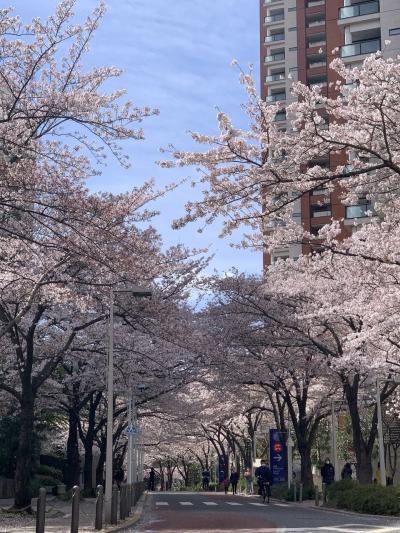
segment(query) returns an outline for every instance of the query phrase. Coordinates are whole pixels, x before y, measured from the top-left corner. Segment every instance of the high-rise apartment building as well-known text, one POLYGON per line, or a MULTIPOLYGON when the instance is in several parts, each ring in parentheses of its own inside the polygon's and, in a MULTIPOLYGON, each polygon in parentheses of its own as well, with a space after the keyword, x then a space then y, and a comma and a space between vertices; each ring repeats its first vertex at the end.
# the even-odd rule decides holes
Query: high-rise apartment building
MULTIPOLYGON (((267 102, 289 104, 293 98, 290 90, 293 80, 299 80, 308 85, 319 84, 326 95, 334 96, 330 83, 336 81, 337 76, 329 67, 330 62, 338 55, 349 65, 360 64, 368 54, 381 50, 385 57, 395 57, 400 54, 400 0, 260 0, 261 66, 261 95, 267 102)), ((360 198, 359 203, 353 206, 344 206, 340 201, 338 191, 328 194, 323 190, 317 190, 312 194, 303 197, 296 207, 299 219, 305 228, 316 234, 321 226, 333 219, 343 219, 343 235, 347 235, 356 222, 362 222, 366 217, 366 212, 370 207, 366 199, 360 198)), ((275 251, 272 258, 266 258, 267 265, 276 258, 296 257, 305 251, 300 245, 275 251)), ((328 159, 309 163, 335 168, 338 164, 346 163, 344 154, 338 154, 328 159)), ((276 120, 282 129, 287 129, 286 113, 283 109, 276 116, 276 120)))

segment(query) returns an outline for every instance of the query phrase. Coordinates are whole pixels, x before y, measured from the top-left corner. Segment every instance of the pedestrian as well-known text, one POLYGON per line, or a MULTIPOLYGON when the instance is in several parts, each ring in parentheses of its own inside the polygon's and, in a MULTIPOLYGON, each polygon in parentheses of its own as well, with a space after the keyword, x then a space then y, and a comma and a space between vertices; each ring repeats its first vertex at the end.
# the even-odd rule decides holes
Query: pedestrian
POLYGON ((252 495, 253 493, 253 476, 250 468, 248 468, 245 470, 244 477, 246 481, 246 494, 248 495, 252 495))
POLYGON ((118 468, 115 473, 114 478, 119 489, 124 480, 124 472, 122 468, 118 468))
POLYGON ((153 466, 151 469, 149 475, 149 490, 151 491, 155 491, 155 484, 156 474, 153 466))
POLYGON ((207 469, 205 469, 202 473, 202 487, 204 491, 208 491, 209 490, 210 474, 209 470, 207 469))
POLYGON ((225 493, 227 496, 229 487, 230 483, 230 479, 229 478, 225 478, 223 482, 225 493))
POLYGON ((374 484, 382 485, 381 484, 381 477, 380 462, 378 462, 377 467, 375 471, 375 475, 373 480, 374 484))
POLYGON ((352 479, 352 476, 353 472, 350 463, 346 463, 343 468, 341 474, 341 479, 343 480, 348 479, 352 479))
POLYGON ((335 478, 335 470, 332 464, 331 463, 329 458, 325 459, 325 463, 321 469, 322 482, 326 485, 329 485, 333 483, 335 478))
POLYGON ((239 479, 239 473, 233 470, 230 476, 230 482, 232 485, 232 492, 234 495, 237 494, 237 487, 239 479))

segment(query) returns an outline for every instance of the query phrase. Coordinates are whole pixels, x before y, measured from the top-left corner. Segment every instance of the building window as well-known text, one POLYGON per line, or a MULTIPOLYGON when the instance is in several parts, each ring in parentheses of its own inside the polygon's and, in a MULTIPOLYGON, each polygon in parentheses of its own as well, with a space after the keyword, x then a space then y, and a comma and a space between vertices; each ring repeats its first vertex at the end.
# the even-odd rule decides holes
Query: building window
POLYGON ((311 205, 311 217, 314 218, 327 217, 331 217, 331 205, 329 204, 322 204, 318 205, 311 205))
POLYGON ((308 163, 308 168, 312 168, 316 166, 318 166, 322 168, 329 168, 329 159, 313 159, 315 160, 310 160, 308 163))
POLYGON ((312 195, 316 196, 321 195, 329 195, 330 193, 329 189, 324 186, 325 185, 321 185, 312 190, 312 195))
POLYGON ((346 211, 345 218, 347 219, 364 218, 368 217, 368 213, 372 211, 372 206, 370 202, 365 198, 359 199, 359 200, 357 205, 350 206, 346 206, 345 213, 346 211))
POLYGON ((296 31, 297 29, 297 27, 291 27, 287 30, 290 31, 296 31))
POLYGON ((324 226, 322 225, 312 225, 310 228, 310 233, 314 236, 318 237, 319 233, 319 230, 324 226))
POLYGON ((389 34, 390 36, 395 35, 400 35, 400 28, 391 28, 393 29, 389 29, 389 34))

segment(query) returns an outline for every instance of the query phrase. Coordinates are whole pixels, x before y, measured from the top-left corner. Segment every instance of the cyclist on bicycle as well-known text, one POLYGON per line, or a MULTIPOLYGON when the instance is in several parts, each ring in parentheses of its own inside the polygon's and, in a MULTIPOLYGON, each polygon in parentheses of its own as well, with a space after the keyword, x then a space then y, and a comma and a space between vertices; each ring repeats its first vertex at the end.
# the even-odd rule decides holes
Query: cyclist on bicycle
POLYGON ((270 493, 270 489, 272 481, 272 474, 270 469, 267 465, 265 460, 261 460, 261 466, 255 470, 255 474, 259 488, 259 495, 264 497, 264 502, 267 495, 269 502, 270 493))

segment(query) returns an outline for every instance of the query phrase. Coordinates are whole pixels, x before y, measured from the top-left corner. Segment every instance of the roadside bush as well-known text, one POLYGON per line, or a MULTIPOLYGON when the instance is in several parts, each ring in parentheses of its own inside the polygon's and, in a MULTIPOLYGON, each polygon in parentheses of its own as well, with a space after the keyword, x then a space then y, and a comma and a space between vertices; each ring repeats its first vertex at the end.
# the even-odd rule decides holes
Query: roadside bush
POLYGON ((336 507, 361 513, 378 514, 396 515, 400 513, 399 495, 395 487, 384 487, 377 485, 360 485, 353 481, 349 480, 337 482, 328 488, 328 502, 334 504, 336 507))
POLYGON ((35 478, 40 484, 40 486, 44 487, 49 486, 55 486, 59 484, 61 484, 60 483, 59 479, 50 476, 44 475, 36 475, 35 478))
MULTIPOLYGON (((273 485, 271 491, 272 497, 283 500, 290 501, 294 501, 294 488, 293 484, 289 490, 286 484, 281 484, 279 485, 273 485)), ((313 487, 303 487, 303 500, 309 499, 313 499, 315 496, 315 491, 313 487)), ((296 501, 299 497, 299 487, 297 484, 296 489, 296 501)))
POLYGON ((59 482, 56 484, 61 484, 63 477, 62 471, 56 468, 50 466, 44 465, 38 465, 35 469, 35 473, 40 476, 40 475, 50 477, 55 479, 59 482))

